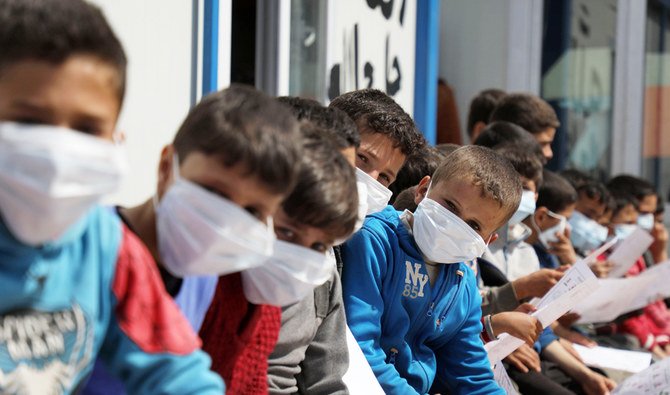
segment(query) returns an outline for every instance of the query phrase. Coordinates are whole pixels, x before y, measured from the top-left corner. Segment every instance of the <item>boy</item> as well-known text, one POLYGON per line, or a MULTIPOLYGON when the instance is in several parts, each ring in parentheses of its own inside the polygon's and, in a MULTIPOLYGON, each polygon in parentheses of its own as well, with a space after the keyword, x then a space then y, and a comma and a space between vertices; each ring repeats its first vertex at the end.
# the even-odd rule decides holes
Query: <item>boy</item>
POLYGON ((349 325, 381 385, 387 393, 420 393, 448 391, 455 394, 504 393, 495 383, 480 337, 481 301, 473 272, 464 262, 477 258, 494 237, 493 232, 510 218, 518 206, 521 195, 521 181, 511 165, 489 149, 470 146, 455 150, 433 175, 424 177, 417 189, 418 210, 412 215, 406 212, 402 216, 391 207, 367 218, 362 230, 356 233, 343 247, 344 268, 343 277, 344 301, 349 325))
POLYGON ((471 100, 467 118, 467 129, 470 140, 471 143, 475 141, 482 131, 488 124, 492 113, 496 107, 506 95, 504 91, 497 89, 488 89, 480 92, 471 100))
POLYGON ((608 234, 608 229, 597 222, 603 217, 606 210, 609 193, 603 184, 591 178, 587 180, 578 180, 579 184, 573 186, 577 192, 578 197, 574 212, 569 222, 571 228, 570 239, 577 253, 584 256, 589 252, 597 248, 606 241, 608 234))
MULTIPOLYGON (((159 162, 156 195, 138 206, 118 208, 118 214, 130 229, 137 234, 154 257, 166 288, 197 331, 212 300, 218 276, 242 270, 263 263, 271 256, 274 231, 266 225, 278 209, 282 199, 291 191, 297 177, 299 138, 297 123, 286 109, 271 98, 249 87, 235 85, 207 96, 191 110, 178 131, 172 144, 163 149, 159 162), (198 234, 198 240, 192 240, 192 234, 198 234)), ((106 375, 102 366, 97 365, 92 379, 86 389, 87 393, 119 393, 123 390, 116 381, 106 375)))
MULTIPOLYGON (((315 101, 299 98, 280 98, 279 101, 290 105, 295 116, 304 122, 303 127, 311 141, 303 169, 298 185, 276 217, 275 225, 280 239, 320 250, 325 246, 331 254, 332 240, 343 234, 342 228, 352 216, 352 207, 357 218, 358 200, 354 199, 357 195, 352 189, 356 189, 354 172, 355 155, 348 156, 349 172, 343 166, 335 150, 344 155, 351 151, 355 154, 356 145, 361 143, 357 127, 347 115, 338 109, 324 107, 315 101), (317 234, 328 241, 315 245, 308 240, 317 234)), ((297 303, 283 308, 281 327, 277 344, 268 361, 268 383, 270 393, 346 393, 347 389, 342 379, 348 365, 346 326, 340 278, 333 265, 329 279, 297 303)))
POLYGON ((119 137, 115 130, 124 92, 126 59, 122 47, 99 10, 81 0, 1 0, 0 11, 0 150, 8 149, 0 155, 0 282, 3 292, 0 305, 3 338, 0 350, 0 393, 77 393, 98 356, 135 392, 222 393, 222 381, 209 371, 209 359, 198 349, 199 341, 163 288, 148 251, 113 214, 94 203, 118 186, 123 166, 113 140, 119 137))
POLYGON ((533 214, 535 210, 535 203, 537 191, 542 181, 542 164, 537 157, 528 151, 513 145, 498 146, 495 151, 504 158, 508 160, 521 177, 523 191, 520 205, 517 211, 503 227, 497 230, 498 238, 490 244, 484 257, 504 273, 507 279, 512 281, 539 270, 539 262, 531 246, 524 241, 531 234, 531 229, 526 225, 522 221, 533 214))
POLYGON ((532 229, 532 233, 527 240, 533 247, 539 259, 541 267, 556 269, 563 265, 575 263, 576 255, 569 240, 569 232, 567 228, 568 220, 573 214, 577 200, 577 193, 570 183, 557 174, 544 170, 544 184, 539 188, 537 207, 533 216, 524 221, 532 229))
POLYGON ((407 157, 426 146, 425 139, 417 129, 410 116, 391 98, 379 90, 371 89, 365 89, 346 93, 334 99, 329 106, 343 110, 357 125, 361 136, 361 142, 356 154, 357 177, 367 185, 370 209, 369 213, 379 211, 387 205, 392 193, 388 188, 395 180, 407 157))
POLYGON ((505 121, 516 124, 532 134, 540 145, 546 159, 549 160, 554 156, 551 147, 557 128, 561 125, 554 110, 549 104, 538 96, 528 94, 518 93, 508 95, 503 98, 491 115, 490 122, 505 121))
POLYGON ((480 134, 478 138, 474 140, 473 144, 490 148, 494 148, 500 145, 514 145, 523 148, 527 151, 536 155, 543 165, 547 162, 543 153, 542 148, 532 136, 526 130, 519 126, 509 122, 500 121, 489 124, 480 134))
POLYGON ((649 248, 652 258, 650 264, 662 262, 668 260, 667 247, 668 232, 662 222, 656 222, 654 218, 659 202, 658 195, 653 186, 645 180, 629 175, 619 175, 608 182, 608 188, 624 190, 633 195, 639 201, 638 210, 639 214, 638 221, 638 225, 649 232, 654 238, 654 242, 649 248))

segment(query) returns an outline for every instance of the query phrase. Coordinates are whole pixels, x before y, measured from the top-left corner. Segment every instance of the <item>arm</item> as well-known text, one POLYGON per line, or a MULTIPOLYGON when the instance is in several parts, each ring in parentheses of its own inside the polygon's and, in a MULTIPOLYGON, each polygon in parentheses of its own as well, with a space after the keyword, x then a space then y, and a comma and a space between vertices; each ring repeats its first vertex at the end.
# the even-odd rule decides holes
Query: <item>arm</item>
POLYGON ((199 349, 200 341, 163 287, 154 263, 142 244, 130 232, 125 231, 110 294, 113 312, 101 350, 100 356, 112 372, 123 381, 129 393, 223 394, 223 381, 209 370, 210 358, 199 349))
POLYGON ((390 246, 365 227, 359 231, 342 247, 342 254, 344 262, 342 281, 347 322, 352 333, 356 339, 368 362, 383 389, 387 393, 415 394, 416 392, 398 372, 393 365, 386 362, 387 355, 380 345, 381 333, 381 319, 384 312, 384 303, 381 292, 382 280, 385 275, 389 257, 390 246))
POLYGON ((560 343, 555 341, 548 345, 543 351, 542 355, 548 360, 557 364, 560 369, 579 383, 586 394, 602 395, 607 394, 616 387, 616 383, 609 379, 593 371, 569 353, 560 343))
POLYGON ((481 308, 484 315, 493 314, 505 311, 510 311, 516 309, 519 305, 519 303, 512 283, 508 283, 499 287, 490 287, 483 292, 483 300, 481 308))
POLYGON ((437 373, 436 382, 446 383, 452 394, 504 394, 504 392, 495 382, 487 354, 480 338, 480 333, 482 329, 480 321, 481 315, 481 300, 471 273, 464 280, 466 289, 464 293, 465 297, 461 302, 466 310, 466 317, 460 328, 450 339, 435 350, 437 361, 437 373))
POLYGON ((299 392, 307 394, 313 393, 334 394, 348 394, 348 390, 342 379, 347 369, 349 360, 346 337, 346 322, 342 297, 342 290, 341 281, 338 274, 334 271, 334 276, 330 282, 330 287, 320 287, 315 290, 315 301, 318 317, 321 313, 319 306, 321 304, 327 307, 326 315, 318 328, 315 336, 307 349, 304 360, 301 364, 302 369, 300 374, 297 378, 299 392))

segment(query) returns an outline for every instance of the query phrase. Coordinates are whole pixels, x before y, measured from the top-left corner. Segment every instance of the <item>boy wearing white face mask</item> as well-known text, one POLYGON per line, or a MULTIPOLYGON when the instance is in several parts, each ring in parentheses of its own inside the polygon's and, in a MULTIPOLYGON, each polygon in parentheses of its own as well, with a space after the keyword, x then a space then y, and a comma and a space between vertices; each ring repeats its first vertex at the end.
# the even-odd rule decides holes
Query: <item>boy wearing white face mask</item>
MULTIPOLYGON (((510 162, 516 171, 520 174, 523 187, 523 191, 520 205, 510 220, 497 231, 498 237, 495 242, 491 243, 483 257, 492 263, 506 276, 508 280, 512 281, 529 274, 539 269, 539 262, 535 253, 531 246, 525 241, 532 231, 523 221, 535 212, 535 204, 537 189, 542 184, 542 163, 539 157, 535 156, 532 152, 514 145, 503 145, 493 148, 497 153, 510 162)), ((534 144, 539 150, 539 144, 534 144)))
POLYGON ((304 124, 302 128, 305 142, 298 183, 291 194, 283 203, 275 218, 274 224, 278 240, 296 253, 284 260, 283 265, 293 265, 298 272, 312 260, 320 264, 309 271, 311 276, 302 276, 311 282, 298 283, 282 280, 288 284, 277 284, 268 280, 265 276, 258 278, 259 271, 268 271, 267 265, 244 272, 245 291, 248 285, 260 292, 258 296, 282 305, 282 324, 277 344, 268 361, 269 392, 273 394, 292 393, 317 393, 338 394, 349 393, 342 379, 348 365, 346 326, 340 278, 337 273, 331 249, 336 240, 348 237, 352 233, 358 218, 358 201, 354 169, 332 145, 325 132, 309 124, 304 124), (314 289, 316 283, 324 284, 314 289))
POLYGON ((147 250, 110 211, 97 206, 102 196, 117 190, 125 168, 124 157, 118 144, 119 134, 115 132, 125 85, 126 58, 121 46, 99 9, 80 0, 1 0, 0 5, 0 180, 0 331, 5 335, 0 345, 0 393, 76 393, 88 376, 97 357, 106 362, 110 370, 123 378, 124 384, 135 392, 222 393, 223 381, 209 370, 209 359, 199 349, 200 341, 166 293, 147 250))
POLYGON ((343 246, 344 267, 343 278, 344 298, 348 323, 380 383, 387 393, 407 393, 448 392, 456 394, 481 394, 504 393, 494 381, 488 360, 480 338, 481 301, 474 274, 465 262, 479 257, 491 240, 495 239, 494 231, 509 219, 518 207, 521 196, 521 180, 509 163, 489 149, 471 146, 455 150, 432 177, 425 177, 417 189, 418 208, 414 214, 397 212, 390 207, 368 218, 362 230, 343 246))
POLYGON ((412 119, 391 97, 376 89, 364 89, 343 94, 333 100, 329 106, 343 110, 357 125, 361 136, 361 142, 356 153, 356 175, 360 185, 365 186, 366 194, 360 196, 362 203, 366 205, 366 214, 371 214, 383 210, 388 204, 393 193, 388 188, 395 180, 407 157, 422 148, 426 145, 425 139, 417 129, 412 119))
POLYGON ((596 249, 602 245, 607 240, 608 234, 608 229, 597 222, 605 213, 608 196, 607 190, 603 184, 593 179, 590 179, 577 187, 573 185, 577 192, 578 198, 575 209, 569 221, 570 227, 570 239, 576 251, 583 256, 596 249))
POLYGON ((532 234, 528 237, 527 242, 533 245, 539 259, 541 267, 555 269, 563 265, 574 263, 575 253, 571 246, 569 239, 569 228, 568 221, 573 214, 577 200, 577 193, 571 185, 558 174, 544 170, 545 183, 539 188, 537 206, 535 214, 524 222, 532 229, 532 234), (572 252, 571 254, 556 254, 556 250, 561 251, 565 249, 572 252))
MULTIPOLYGON (((218 282, 227 284, 221 296, 229 300, 232 307, 226 316, 229 323, 239 323, 247 313, 255 318, 253 324, 230 330, 243 332, 246 341, 253 341, 256 328, 268 321, 278 320, 278 308, 271 306, 255 306, 248 303, 242 290, 242 279, 237 272, 265 264, 274 254, 276 237, 270 223, 282 200, 291 190, 296 180, 300 137, 295 120, 287 110, 275 100, 252 88, 240 85, 233 86, 207 96, 191 110, 179 129, 172 144, 162 150, 158 168, 158 183, 155 196, 138 206, 118 209, 119 215, 139 237, 153 255, 166 288, 188 318, 193 328, 198 332, 214 297, 218 282)), ((236 361, 245 347, 229 337, 224 337, 230 342, 227 354, 212 353, 213 369, 224 377, 229 391, 240 391, 246 381, 234 379, 230 371, 221 369, 221 359, 236 361)), ((96 370, 85 392, 117 394, 123 391, 114 380, 106 376, 102 366, 96 366, 96 370)), ((266 366, 248 370, 244 377, 266 379, 266 366)), ((260 360, 265 361, 272 348, 269 344, 260 360)))

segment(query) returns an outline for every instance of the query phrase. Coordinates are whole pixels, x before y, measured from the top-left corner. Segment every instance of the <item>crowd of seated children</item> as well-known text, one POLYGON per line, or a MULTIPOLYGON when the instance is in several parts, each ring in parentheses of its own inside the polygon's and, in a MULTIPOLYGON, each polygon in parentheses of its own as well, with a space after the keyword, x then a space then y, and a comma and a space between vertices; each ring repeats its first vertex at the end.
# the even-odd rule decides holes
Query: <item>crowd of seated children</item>
MULTIPOLYGON (((543 329, 529 300, 544 296, 578 260, 614 237, 624 239, 641 228, 655 240, 625 276, 633 276, 667 260, 668 236, 660 196, 650 182, 622 174, 604 183, 576 169, 557 174, 542 168, 552 156, 551 144, 560 123, 551 105, 533 94, 482 90, 469 105, 468 131, 472 145, 429 146, 412 119, 393 98, 374 88, 344 93, 326 106, 314 100, 296 97, 273 98, 251 87, 236 84, 203 97, 188 113, 172 141, 160 152, 155 193, 136 207, 104 207, 101 199, 117 190, 127 169, 117 124, 125 90, 127 56, 100 9, 83 0, 0 0, 0 290, 0 392, 21 394, 70 393, 103 394, 138 393, 195 394, 338 394, 359 393, 346 378, 349 368, 369 370, 368 379, 388 394, 502 394, 484 345, 507 333, 525 342, 504 359, 504 367, 522 394, 608 394, 617 384, 601 371, 586 366, 571 344, 594 346, 598 342, 651 352, 657 361, 670 355, 670 312, 662 299, 590 331, 575 324, 580 317, 570 312, 543 329), (362 365, 350 365, 350 350, 363 355, 362 365)), ((599 278, 609 276, 608 250, 590 267, 599 278)))

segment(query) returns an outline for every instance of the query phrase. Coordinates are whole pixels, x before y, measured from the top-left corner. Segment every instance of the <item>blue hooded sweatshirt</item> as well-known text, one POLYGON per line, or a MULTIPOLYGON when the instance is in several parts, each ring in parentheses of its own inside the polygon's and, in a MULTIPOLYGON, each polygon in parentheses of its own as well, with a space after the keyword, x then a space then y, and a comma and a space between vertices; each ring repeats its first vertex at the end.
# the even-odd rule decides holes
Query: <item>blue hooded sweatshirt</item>
POLYGON ((430 284, 424 260, 412 236, 393 207, 389 206, 384 211, 368 216, 363 227, 342 248, 344 264, 342 279, 347 320, 351 330, 386 394, 409 394, 435 392, 449 392, 453 394, 505 394, 496 383, 481 338, 481 300, 473 271, 464 263, 442 265, 433 286, 430 284))
POLYGON ((199 340, 164 289, 148 250, 120 222, 116 215, 104 208, 95 208, 74 226, 57 242, 39 247, 27 246, 16 240, 0 218, 0 393, 76 393, 81 388, 98 356, 125 383, 130 393, 222 394, 223 380, 209 370, 210 358, 198 349, 199 340))

